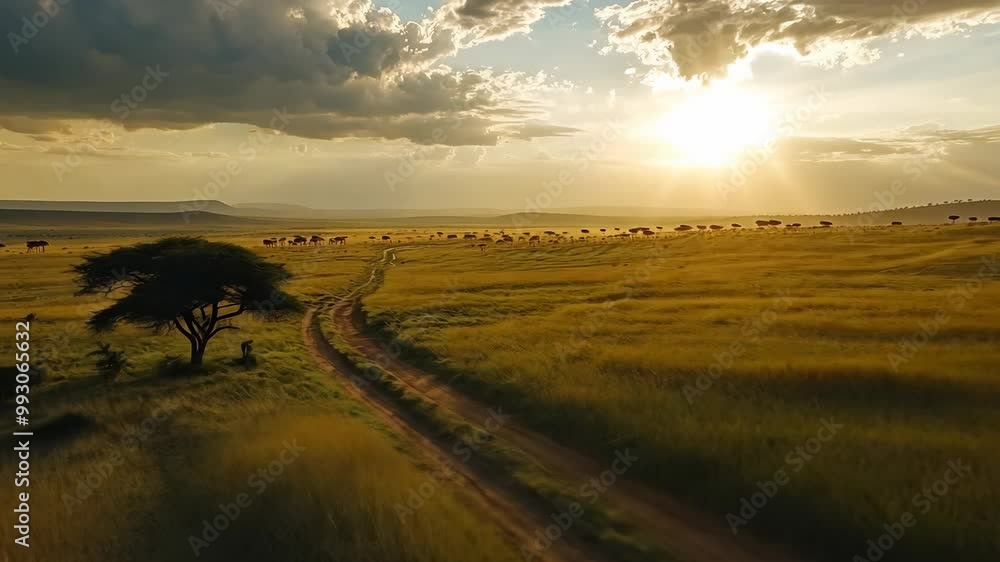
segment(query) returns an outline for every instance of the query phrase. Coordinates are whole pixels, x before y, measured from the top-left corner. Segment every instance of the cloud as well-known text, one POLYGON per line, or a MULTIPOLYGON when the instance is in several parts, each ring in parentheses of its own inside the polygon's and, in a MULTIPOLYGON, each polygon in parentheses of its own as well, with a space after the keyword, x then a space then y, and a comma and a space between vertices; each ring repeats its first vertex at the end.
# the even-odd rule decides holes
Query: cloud
POLYGON ((581 132, 580 129, 537 122, 527 122, 517 128, 517 130, 512 136, 519 139, 526 140, 539 137, 548 137, 571 136, 581 132))
POLYGON ((153 128, 183 130, 215 123, 238 123, 273 128, 275 110, 292 115, 287 133, 315 138, 360 137, 407 138, 421 143, 444 120, 462 116, 464 126, 448 139, 455 144, 496 144, 490 112, 506 109, 515 111, 520 86, 489 69, 454 71, 441 62, 458 51, 461 34, 469 32, 459 25, 447 25, 438 13, 420 21, 404 21, 387 8, 375 7, 371 0, 244 0, 238 1, 176 0, 96 0, 53 4, 59 8, 40 29, 25 21, 40 10, 35 0, 8 0, 0 4, 0 28, 11 30, 11 48, 0 48, 0 127, 42 135, 64 128, 67 121, 81 119, 116 120, 126 129, 153 128))
POLYGON ((562 7, 570 4, 573 0, 457 0, 443 6, 439 11, 439 18, 444 24, 455 27, 462 32, 463 42, 473 44, 491 40, 502 39, 514 34, 528 32, 532 25, 544 17, 546 8, 562 7))
POLYGON ((782 46, 813 62, 829 65, 865 64, 878 58, 878 52, 870 45, 874 39, 917 35, 935 37, 958 32, 975 25, 1000 21, 1000 10, 995 0, 874 0, 862 2, 846 2, 842 0, 636 0, 626 5, 616 4, 594 11, 609 31, 609 44, 602 50, 634 54, 647 66, 667 70, 681 78, 724 77, 728 66, 745 59, 754 48, 769 45, 782 46))
POLYGON ((962 149, 986 150, 1000 142, 1000 125, 961 130, 950 129, 934 123, 909 127, 896 131, 888 131, 877 136, 855 139, 835 137, 788 137, 779 143, 779 160, 791 162, 826 162, 855 160, 859 161, 886 162, 891 160, 920 158, 929 159, 941 158, 962 149))

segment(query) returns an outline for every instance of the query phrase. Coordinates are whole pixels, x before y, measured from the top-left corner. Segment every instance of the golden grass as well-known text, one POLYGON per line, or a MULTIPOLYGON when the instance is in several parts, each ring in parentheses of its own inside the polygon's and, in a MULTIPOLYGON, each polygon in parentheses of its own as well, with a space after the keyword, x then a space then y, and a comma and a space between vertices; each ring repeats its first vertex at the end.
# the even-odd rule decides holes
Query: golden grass
MULTIPOLYGON (((188 536, 202 533, 202 520, 218 515, 218 505, 248 491, 248 475, 273 460, 285 439, 294 439, 307 448, 263 494, 255 495, 252 503, 199 557, 215 560, 261 560, 464 561, 472 551, 485 561, 513 560, 517 554, 502 542, 493 526, 476 518, 459 500, 460 492, 445 485, 403 526, 392 508, 428 476, 358 404, 348 399, 336 382, 314 366, 301 341, 300 315, 276 324, 239 319, 240 332, 223 332, 208 345, 206 374, 174 377, 155 376, 156 367, 167 354, 186 358, 187 344, 178 334, 156 335, 128 326, 98 337, 83 328, 88 312, 101 304, 76 297, 68 270, 85 252, 138 241, 93 234, 55 245, 44 256, 10 253, 0 256, 0 321, 10 326, 30 312, 38 316, 31 329, 33 357, 44 358, 48 380, 31 393, 31 428, 41 432, 32 442, 31 500, 32 518, 31 550, 12 552, 13 560, 82 561, 182 560, 194 558, 188 536), (135 372, 109 384, 99 378, 89 353, 100 340, 125 350, 135 372), (66 434, 44 431, 45 422, 67 414, 75 414, 91 421, 66 434), (248 368, 234 363, 243 339, 253 339, 258 365, 248 368), (88 476, 96 486, 79 501, 66 498, 85 494, 88 476)), ((297 275, 288 290, 305 301, 346 290, 376 253, 374 247, 358 243, 347 248, 287 248, 264 252, 297 275)), ((261 236, 209 233, 210 237, 256 247, 261 236)), ((14 506, 14 487, 0 487, 0 505, 14 506)), ((0 530, 5 551, 12 549, 14 530, 6 524, 0 530)), ((12 455, 0 457, 0 471, 12 475, 12 455)), ((1 353, 12 354, 12 337, 0 342, 1 353)), ((13 428, 3 421, 4 436, 13 428)))
POLYGON ((852 557, 911 506, 912 496, 941 477, 949 461, 960 458, 974 469, 927 513, 892 553, 898 559, 934 560, 961 552, 963 560, 995 560, 1000 518, 991 498, 1000 487, 1000 466, 997 351, 1000 274, 980 268, 1000 250, 1000 227, 955 227, 850 230, 758 231, 677 237, 630 243, 594 243, 487 251, 458 245, 401 251, 399 264, 388 270, 383 287, 363 301, 372 327, 403 343, 411 358, 557 437, 599 456, 624 445, 640 451, 635 475, 717 512, 720 528, 756 485, 786 466, 786 453, 815 435, 824 417, 846 425, 742 530, 770 534, 814 553, 852 557), (943 308, 950 317, 912 359, 894 370, 888 357, 943 308), (684 395, 735 341, 743 353, 717 372, 721 376, 690 401, 684 395), (953 292, 958 285, 982 286, 962 300, 953 292), (784 306, 776 306, 778 295, 788 295, 784 306))

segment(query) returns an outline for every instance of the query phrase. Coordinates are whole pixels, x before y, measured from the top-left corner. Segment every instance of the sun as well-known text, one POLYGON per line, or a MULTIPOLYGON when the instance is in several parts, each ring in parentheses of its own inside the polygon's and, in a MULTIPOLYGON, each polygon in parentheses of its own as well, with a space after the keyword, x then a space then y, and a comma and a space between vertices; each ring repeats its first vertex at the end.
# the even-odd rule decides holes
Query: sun
POLYGON ((732 163, 747 149, 764 145, 774 132, 771 108, 765 98, 730 85, 713 85, 690 95, 660 120, 656 127, 657 134, 671 145, 676 163, 694 166, 719 167, 732 163))

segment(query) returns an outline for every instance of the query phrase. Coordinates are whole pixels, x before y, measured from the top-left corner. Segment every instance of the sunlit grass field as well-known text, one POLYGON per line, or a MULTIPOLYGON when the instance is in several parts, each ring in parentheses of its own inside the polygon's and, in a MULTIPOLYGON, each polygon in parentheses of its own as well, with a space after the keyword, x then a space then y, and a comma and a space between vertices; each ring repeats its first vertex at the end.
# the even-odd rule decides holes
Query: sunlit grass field
POLYGON ((741 503, 782 468, 790 480, 737 530, 780 538, 813 554, 838 557, 864 556, 868 546, 907 510, 918 522, 892 549, 892 560, 950 560, 960 551, 962 560, 995 560, 1000 548, 1000 512, 995 508, 1000 484, 1000 372, 998 347, 1000 298, 1000 228, 988 226, 745 231, 677 236, 625 243, 582 243, 486 250, 465 245, 401 250, 382 287, 363 301, 372 328, 403 343, 410 358, 561 440, 600 456, 627 445, 641 456, 633 475, 715 512, 720 528, 728 528, 727 513, 739 514, 741 503), (950 462, 960 459, 972 470, 925 509, 913 497, 944 476, 950 462), (817 435, 825 419, 844 426, 807 459, 794 451, 817 435))
MULTIPOLYGON (((44 362, 46 382, 31 393, 32 444, 31 471, 31 549, 13 550, 14 529, 7 523, 0 530, 0 538, 13 560, 74 562, 196 559, 189 536, 203 537, 205 521, 221 515, 219 505, 234 503, 239 493, 247 493, 252 501, 196 558, 211 560, 252 560, 465 561, 475 551, 480 559, 500 562, 518 559, 516 553, 492 526, 471 513, 452 488, 444 486, 402 526, 393 507, 427 481, 427 474, 380 424, 344 394, 336 381, 313 365, 301 339, 301 315, 270 324, 239 317, 240 332, 225 331, 209 343, 204 373, 174 375, 162 365, 168 355, 187 359, 188 344, 178 333, 158 335, 126 325, 109 334, 94 335, 83 326, 88 314, 103 303, 98 299, 76 296, 69 270, 86 253, 147 240, 117 233, 78 234, 72 239, 57 239, 45 254, 24 254, 15 246, 0 254, 0 321, 10 328, 0 345, 3 356, 13 356, 13 323, 32 313, 32 356, 44 362), (98 376, 91 353, 101 340, 126 353, 132 371, 110 384, 98 376), (286 440, 305 448, 261 493, 247 482, 250 476, 279 458, 286 440), (255 367, 239 366, 240 341, 254 339, 255 367), (43 428, 48 421, 61 419, 64 426, 43 428)), ((347 290, 379 251, 353 239, 346 247, 262 249, 259 235, 208 231, 207 237, 246 245, 287 266, 295 277, 287 289, 303 301, 347 290)), ((17 489, 7 484, 0 489, 0 504, 13 507, 17 489)), ((0 473, 14 474, 14 455, 1 456, 0 473)), ((12 418, 0 421, 6 437, 13 430, 12 418)), ((4 436, 4 448, 10 451, 14 444, 4 436)))

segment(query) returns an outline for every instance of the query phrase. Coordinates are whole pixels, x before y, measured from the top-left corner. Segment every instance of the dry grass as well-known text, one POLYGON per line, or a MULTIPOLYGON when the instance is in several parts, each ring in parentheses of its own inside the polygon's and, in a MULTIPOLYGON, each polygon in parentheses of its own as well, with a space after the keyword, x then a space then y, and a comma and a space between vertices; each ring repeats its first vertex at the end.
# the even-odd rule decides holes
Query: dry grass
POLYGON ((372 326, 404 344, 411 358, 557 437, 600 456, 624 445, 640 451, 636 475, 715 511, 721 528, 729 527, 723 517, 786 463, 786 454, 815 435, 824 417, 846 425, 743 530, 770 534, 817 554, 849 557, 860 552, 904 511, 915 511, 920 522, 892 551, 896 559, 935 560, 962 553, 962 560, 996 560, 1000 518, 994 506, 1000 475, 997 345, 1000 274, 979 275, 982 260, 1000 254, 1000 228, 955 226, 857 230, 753 231, 619 244, 578 244, 481 252, 464 245, 407 250, 387 273, 384 286, 364 301, 372 326), (961 458, 974 470, 924 515, 915 510, 910 498, 944 474, 948 461, 961 458), (943 308, 950 317, 912 359, 894 371, 887 357, 943 308), (720 377, 689 402, 684 393, 735 341, 743 353, 718 371, 720 377), (963 300, 954 295, 955 286, 982 286, 963 300))

